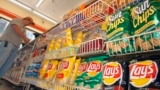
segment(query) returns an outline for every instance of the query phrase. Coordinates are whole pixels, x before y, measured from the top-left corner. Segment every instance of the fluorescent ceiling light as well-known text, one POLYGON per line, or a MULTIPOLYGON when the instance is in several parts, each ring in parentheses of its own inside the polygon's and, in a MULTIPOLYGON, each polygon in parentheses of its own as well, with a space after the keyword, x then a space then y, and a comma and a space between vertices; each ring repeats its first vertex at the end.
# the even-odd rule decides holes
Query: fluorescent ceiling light
POLYGON ((15 0, 10 0, 10 1, 19 6, 27 10, 31 11, 33 9, 29 7, 15 0))
POLYGON ((36 11, 34 11, 32 12, 39 16, 55 24, 56 24, 59 23, 54 20, 36 11))
POLYGON ((44 0, 39 0, 36 5, 36 7, 39 7, 42 3, 44 0))

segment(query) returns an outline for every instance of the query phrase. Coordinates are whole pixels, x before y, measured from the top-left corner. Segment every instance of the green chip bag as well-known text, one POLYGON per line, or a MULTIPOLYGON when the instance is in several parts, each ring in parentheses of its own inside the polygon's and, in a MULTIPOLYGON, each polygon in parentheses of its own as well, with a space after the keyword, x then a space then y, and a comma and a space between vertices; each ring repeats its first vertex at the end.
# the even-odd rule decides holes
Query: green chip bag
POLYGON ((130 7, 128 7, 124 9, 120 11, 119 11, 116 13, 110 16, 108 16, 106 17, 106 21, 105 21, 107 24, 107 41, 113 41, 108 43, 107 44, 107 49, 109 50, 107 50, 109 54, 120 53, 124 53, 133 51, 133 47, 132 47, 130 39, 124 37, 127 37, 131 35, 132 34, 131 30, 132 32, 132 28, 130 13, 130 7), (126 39, 121 39, 124 38, 126 39))
POLYGON ((132 20, 133 28, 134 29, 133 32, 134 35, 138 35, 142 33, 151 32, 149 31, 155 31, 151 34, 149 34, 141 35, 140 37, 136 37, 135 43, 136 47, 136 50, 141 51, 146 51, 152 49, 154 48, 152 47, 159 47, 160 45, 160 36, 158 36, 160 31, 159 27, 160 25, 159 19, 160 13, 160 1, 158 0, 147 0, 145 1, 141 3, 140 3, 132 8, 131 11, 132 20), (155 30, 158 30, 156 31, 155 30))
POLYGON ((102 71, 103 65, 105 61, 106 58, 108 58, 108 56, 99 56, 95 57, 89 58, 89 63, 87 65, 86 76, 84 78, 84 87, 90 89, 94 89, 98 90, 102 88, 102 71))
POLYGON ((87 65, 89 61, 89 59, 85 59, 84 61, 83 59, 79 66, 77 73, 77 78, 76 76, 75 83, 73 83, 77 86, 83 86, 84 84, 84 78, 87 74, 86 75, 87 65))

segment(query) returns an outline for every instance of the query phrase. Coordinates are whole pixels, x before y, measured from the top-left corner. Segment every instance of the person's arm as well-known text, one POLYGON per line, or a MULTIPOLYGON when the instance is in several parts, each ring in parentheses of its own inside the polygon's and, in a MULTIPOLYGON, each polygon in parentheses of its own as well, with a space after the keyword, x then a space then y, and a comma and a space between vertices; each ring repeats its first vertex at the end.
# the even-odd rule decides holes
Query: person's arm
POLYGON ((12 24, 12 26, 15 32, 21 37, 22 37, 22 39, 26 42, 24 43, 29 43, 29 41, 30 41, 22 31, 18 25, 14 24, 12 24))

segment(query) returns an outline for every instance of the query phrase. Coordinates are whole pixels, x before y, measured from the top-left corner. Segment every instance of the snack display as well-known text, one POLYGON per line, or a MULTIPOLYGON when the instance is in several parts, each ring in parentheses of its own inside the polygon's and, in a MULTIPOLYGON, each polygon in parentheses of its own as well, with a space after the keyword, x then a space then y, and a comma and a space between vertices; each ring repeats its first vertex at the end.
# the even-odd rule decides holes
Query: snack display
POLYGON ((75 9, 73 9, 62 18, 64 18, 63 22, 58 24, 49 31, 44 34, 32 43, 30 43, 35 45, 27 45, 21 50, 26 50, 30 48, 26 53, 20 50, 18 51, 18 55, 12 67, 6 74, 4 78, 9 77, 11 81, 16 81, 16 84, 22 85, 21 82, 26 86, 25 88, 31 89, 32 85, 43 89, 50 90, 160 90, 160 22, 160 0, 90 0, 75 9))
POLYGON ((134 31, 133 30, 134 35, 138 35, 142 33, 145 33, 157 30, 157 32, 155 32, 152 34, 146 34, 140 37, 137 37, 135 41, 136 49, 138 51, 147 51, 154 48, 155 46, 155 48, 160 46, 159 29, 160 24, 159 19, 160 12, 159 7, 160 2, 157 0, 147 0, 139 4, 131 9, 132 23, 133 23, 134 31))
POLYGON ((106 90, 128 90, 128 81, 129 83, 128 79, 129 77, 128 72, 129 74, 128 67, 128 63, 124 61, 123 62, 121 61, 122 62, 115 61, 111 61, 113 62, 108 62, 104 65, 103 70, 103 82, 104 84, 103 89, 106 90))
POLYGON ((159 59, 157 60, 150 60, 136 61, 132 62, 134 61, 132 61, 129 66, 129 73, 130 77, 129 79, 130 83, 129 86, 129 90, 143 90, 141 89, 150 90, 159 90, 160 88, 160 78, 159 80, 160 74, 159 75, 160 71, 160 63, 159 59))
POLYGON ((112 15, 106 17, 107 30, 107 34, 106 41, 110 41, 112 42, 108 42, 106 46, 108 53, 111 55, 119 53, 123 53, 130 52, 134 51, 133 48, 132 44, 130 40, 130 39, 124 37, 128 37, 131 36, 132 28, 130 13, 130 7, 126 7, 126 8, 112 15), (124 38, 126 39, 121 40, 119 39, 124 38))

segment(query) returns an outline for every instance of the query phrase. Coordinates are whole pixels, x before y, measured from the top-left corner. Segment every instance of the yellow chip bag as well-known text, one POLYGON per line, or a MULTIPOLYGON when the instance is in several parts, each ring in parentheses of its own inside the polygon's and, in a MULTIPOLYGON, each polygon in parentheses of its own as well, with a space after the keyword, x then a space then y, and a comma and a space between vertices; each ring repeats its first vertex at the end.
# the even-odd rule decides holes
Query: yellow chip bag
POLYGON ((61 42, 62 40, 62 48, 65 47, 74 45, 73 44, 72 35, 71 28, 66 29, 64 32, 60 33, 62 34, 61 42))
POLYGON ((75 59, 77 57, 73 57, 64 59, 60 62, 60 66, 58 66, 59 70, 58 75, 57 73, 56 81, 61 84, 67 83, 68 79, 69 79, 74 65, 75 59))
POLYGON ((59 50, 61 47, 61 38, 57 38, 56 40, 57 40, 55 43, 54 51, 55 50, 59 50))
POLYGON ((82 31, 79 31, 76 35, 76 37, 74 41, 74 44, 80 44, 81 43, 83 38, 83 34, 82 31))
POLYGON ((44 60, 41 64, 41 66, 39 72, 39 79, 42 79, 44 74, 45 74, 45 72, 47 68, 49 61, 50 60, 44 60))
POLYGON ((69 80, 69 84, 74 85, 74 82, 77 76, 78 69, 81 61, 81 59, 76 59, 75 63, 74 64, 73 70, 71 74, 71 78, 69 80))
POLYGON ((58 60, 50 60, 47 68, 45 73, 43 77, 46 81, 49 81, 54 77, 58 63, 58 60))

